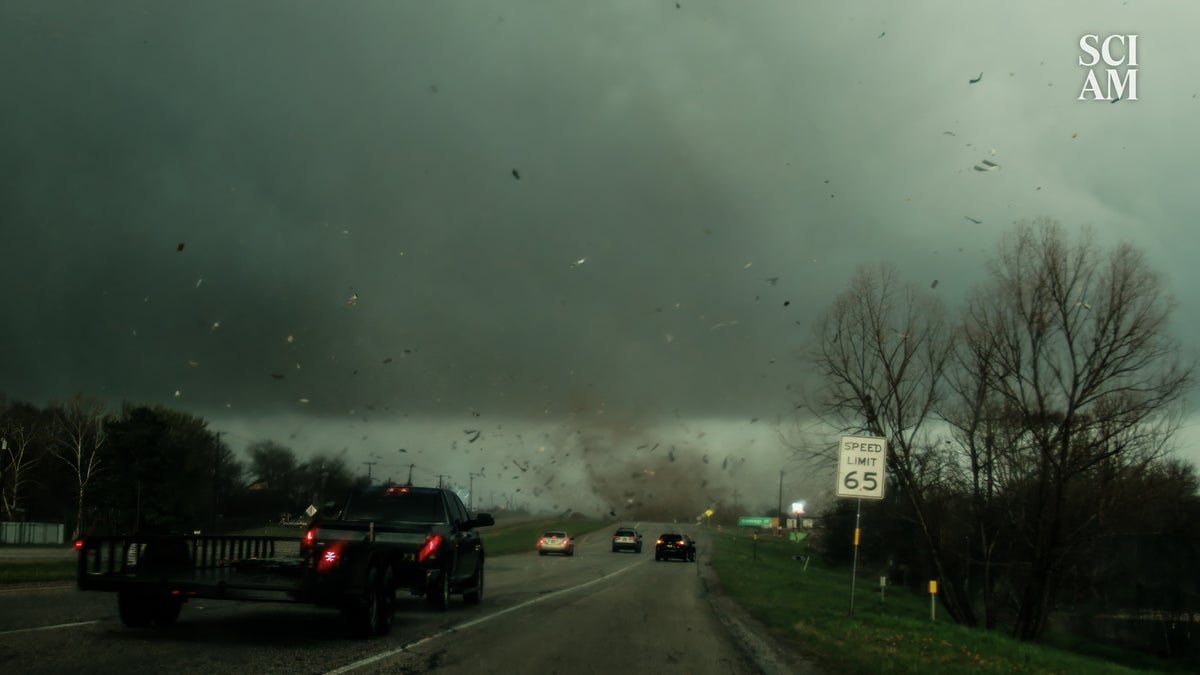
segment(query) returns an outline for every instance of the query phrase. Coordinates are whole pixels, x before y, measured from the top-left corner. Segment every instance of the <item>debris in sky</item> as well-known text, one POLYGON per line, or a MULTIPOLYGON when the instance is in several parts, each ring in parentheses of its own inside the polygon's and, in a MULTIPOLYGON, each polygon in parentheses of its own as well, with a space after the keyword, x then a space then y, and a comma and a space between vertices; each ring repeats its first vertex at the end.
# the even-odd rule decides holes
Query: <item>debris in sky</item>
POLYGON ((358 294, 355 291, 345 303, 349 306, 356 306, 357 302, 359 298, 358 294))
POLYGON ((382 362, 384 364, 388 364, 392 362, 394 360, 390 357, 386 357, 382 362))
POLYGON ((469 435, 473 435, 467 442, 472 443, 479 439, 481 434, 481 430, 464 430, 464 434, 465 433, 469 435))
POLYGON ((675 456, 673 448, 668 454, 669 460, 672 462, 676 461, 676 457, 675 456))
POLYGON ((435 94, 439 92, 439 88, 437 84, 435 83, 429 85, 429 89, 431 93, 435 93, 435 94))
POLYGON ((199 288, 203 282, 203 278, 198 278, 196 282, 195 283, 195 288, 199 288))
POLYGON ((752 260, 751 262, 747 262, 743 267, 743 269, 747 269, 750 268, 753 264, 752 260))
POLYGON ((968 216, 964 216, 964 218, 976 224, 982 224, 982 221, 978 219, 968 216))
POLYGON ((1072 134, 1071 138, 1074 139, 1078 137, 1078 133, 1077 132, 1072 134))
MULTIPOLYGON (((982 160, 982 164, 986 166, 994 168, 999 166, 995 163, 989 160, 984 159, 986 160, 982 160)), ((992 153, 994 156, 995 152, 993 149, 992 153)))
POLYGON ((670 343, 674 341, 674 335, 669 333, 665 334, 664 335, 664 340, 666 343, 670 343))
POLYGON ((977 77, 973 79, 969 80, 969 84, 974 84, 980 82, 982 78, 983 73, 981 72, 978 77, 977 77))
POLYGON ((950 131, 942 131, 943 135, 956 136, 956 135, 954 132, 950 131))
POLYGON ((270 373, 271 377, 277 380, 280 380, 285 379, 285 375, 281 373, 270 373))
POLYGON ((932 281, 931 285, 931 289, 936 289, 940 281, 936 279, 932 281))
POLYGON ((879 39, 885 36, 886 34, 886 32, 881 32, 877 39, 879 39))
POLYGON ((294 336, 289 334, 286 338, 286 342, 290 343, 289 344, 294 342, 294 336))
POLYGON ((511 171, 512 176, 519 181, 521 177, 519 171, 515 168, 514 167, 511 171))
POLYGON ((734 320, 729 322, 722 322, 714 325, 710 327, 710 330, 716 330, 716 329, 728 326, 734 326, 738 324, 738 320, 734 320))
POLYGON ((193 360, 188 360, 188 365, 192 367, 196 367, 199 366, 199 363, 193 360))
POLYGON ((311 399, 305 398, 301 398, 299 399, 298 399, 300 403, 305 404, 309 403, 311 399))
POLYGON ((175 390, 174 395, 176 398, 181 397, 181 390, 177 390, 179 389, 175 390))
POLYGON ((778 279, 778 277, 771 277, 764 280, 773 286, 777 285, 778 279))
POLYGON ((570 267, 574 268, 582 265, 586 262, 587 258, 583 257, 573 262, 570 267))
POLYGON ((215 331, 216 330, 221 326, 220 321, 215 321, 212 325, 210 331, 211 332, 215 331))
POLYGON ((785 300, 783 304, 784 307, 786 307, 790 306, 790 300, 785 300))
POLYGON ((177 246, 177 252, 182 252, 184 249, 185 244, 183 242, 179 242, 177 246))

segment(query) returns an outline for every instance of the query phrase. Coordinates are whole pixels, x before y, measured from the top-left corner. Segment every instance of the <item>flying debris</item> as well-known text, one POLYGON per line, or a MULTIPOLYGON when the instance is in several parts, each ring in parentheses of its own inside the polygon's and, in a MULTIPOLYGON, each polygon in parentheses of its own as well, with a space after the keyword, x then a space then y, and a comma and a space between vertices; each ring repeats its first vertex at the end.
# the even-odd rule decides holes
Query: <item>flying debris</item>
POLYGON ((472 443, 479 439, 481 432, 480 430, 463 430, 468 435, 474 435, 467 442, 472 443))
POLYGON ((942 131, 943 135, 956 136, 956 135, 954 132, 950 131, 942 131))
POLYGON ((572 268, 576 267, 581 266, 586 262, 587 258, 583 257, 573 262, 570 266, 572 268))
POLYGON ((280 373, 270 373, 271 377, 277 380, 281 380, 285 378, 285 375, 280 373))
POLYGON ((790 300, 786 300, 785 302, 784 300, 783 306, 786 307, 790 306, 790 300))
POLYGON ((940 281, 936 279, 932 281, 931 285, 931 289, 936 289, 940 281))
POLYGON ((181 397, 181 390, 177 390, 179 389, 175 390, 174 395, 176 398, 181 397))
POLYGON ((289 334, 286 338, 286 342, 290 344, 294 342, 294 336, 289 334))
POLYGON ((210 331, 211 332, 215 331, 216 330, 221 326, 220 321, 215 321, 212 325, 210 331))
POLYGON ((984 159, 973 167, 976 171, 985 172, 995 171, 1000 168, 998 164, 990 160, 984 159))
POLYGON ((351 297, 345 302, 349 306, 356 306, 359 297, 357 293, 352 293, 351 297))
POLYGON ((982 224, 982 221, 978 219, 968 216, 964 216, 964 218, 975 224, 982 224))
POLYGON ((978 77, 977 77, 973 79, 969 80, 969 84, 974 84, 980 82, 982 78, 983 73, 981 72, 978 77))
POLYGON ((203 282, 203 278, 198 278, 196 282, 195 283, 195 288, 199 288, 203 282))
POLYGON ((297 400, 302 404, 306 404, 310 402, 310 399, 306 398, 301 398, 297 400))
POLYGON ((382 362, 384 364, 388 364, 392 362, 394 360, 390 357, 386 357, 382 362))
POLYGON ((520 180, 521 177, 519 171, 515 168, 511 169, 511 174, 515 179, 520 180))
POLYGON ((196 367, 199 366, 199 363, 193 360, 188 360, 188 365, 192 367, 196 367))
MULTIPOLYGON (((986 166, 994 168, 999 165, 989 160, 984 159, 981 163, 986 166)), ((991 153, 993 156, 996 152, 992 149, 991 153)))
POLYGON ((184 249, 185 244, 183 242, 179 242, 177 246, 177 252, 182 252, 184 249))
POLYGON ((885 36, 886 34, 886 32, 881 32, 877 39, 879 39, 885 36))
POLYGON ((734 326, 738 324, 738 320, 734 320, 729 322, 722 322, 714 325, 710 327, 710 330, 715 330, 719 328, 730 326, 734 326))
POLYGON ((764 280, 769 283, 772 287, 773 286, 777 285, 778 279, 778 277, 771 277, 764 280))

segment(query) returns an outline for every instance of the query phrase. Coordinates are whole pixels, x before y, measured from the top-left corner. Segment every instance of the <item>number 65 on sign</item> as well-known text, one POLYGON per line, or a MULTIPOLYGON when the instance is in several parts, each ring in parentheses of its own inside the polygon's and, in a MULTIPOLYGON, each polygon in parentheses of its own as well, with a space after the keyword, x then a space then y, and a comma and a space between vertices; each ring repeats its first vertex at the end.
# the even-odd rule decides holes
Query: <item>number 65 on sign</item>
POLYGON ((883 438, 843 436, 840 440, 836 496, 881 500, 884 496, 887 449, 887 440, 883 438))

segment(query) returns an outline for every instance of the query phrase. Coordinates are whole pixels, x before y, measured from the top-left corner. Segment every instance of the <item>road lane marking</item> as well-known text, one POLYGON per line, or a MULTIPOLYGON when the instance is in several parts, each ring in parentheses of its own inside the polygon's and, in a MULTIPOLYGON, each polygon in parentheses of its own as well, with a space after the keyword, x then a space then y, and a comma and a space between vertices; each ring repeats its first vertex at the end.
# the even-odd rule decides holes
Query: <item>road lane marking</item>
POLYGON ((642 563, 639 561, 608 574, 576 586, 566 588, 534 598, 525 602, 451 627, 439 632, 400 646, 348 664, 334 670, 329 671, 324 675, 337 675, 361 668, 410 650, 453 633, 473 627, 512 612, 519 610, 564 594, 576 591, 609 579, 625 572, 642 563))
POLYGON ((0 588, 0 593, 9 593, 35 591, 46 590, 75 588, 76 584, 65 584, 61 585, 38 585, 9 588, 0 588))
POLYGON ((31 632, 51 630, 89 625, 99 623, 101 620, 88 621, 62 624, 47 626, 30 628, 18 629, 6 631, 0 631, 0 636, 10 635, 31 632))

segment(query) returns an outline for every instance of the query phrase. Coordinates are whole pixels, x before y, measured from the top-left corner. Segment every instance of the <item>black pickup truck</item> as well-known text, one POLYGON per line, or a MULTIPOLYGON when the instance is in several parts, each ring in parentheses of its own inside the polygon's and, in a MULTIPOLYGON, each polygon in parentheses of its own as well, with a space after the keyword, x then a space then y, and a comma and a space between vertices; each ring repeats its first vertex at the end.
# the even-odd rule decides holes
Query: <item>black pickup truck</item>
POLYGON ((391 626, 397 590, 425 597, 435 610, 447 609, 450 594, 461 593, 467 604, 479 604, 483 595, 485 553, 477 527, 494 525, 493 516, 482 512, 471 519, 460 498, 448 489, 388 485, 365 488, 351 495, 337 519, 315 519, 300 538, 221 535, 141 535, 85 538, 75 542, 78 550, 78 587, 82 590, 116 591, 122 623, 131 627, 174 623, 188 598, 214 598, 253 601, 299 602, 339 608, 352 632, 361 637, 386 634, 391 626))

